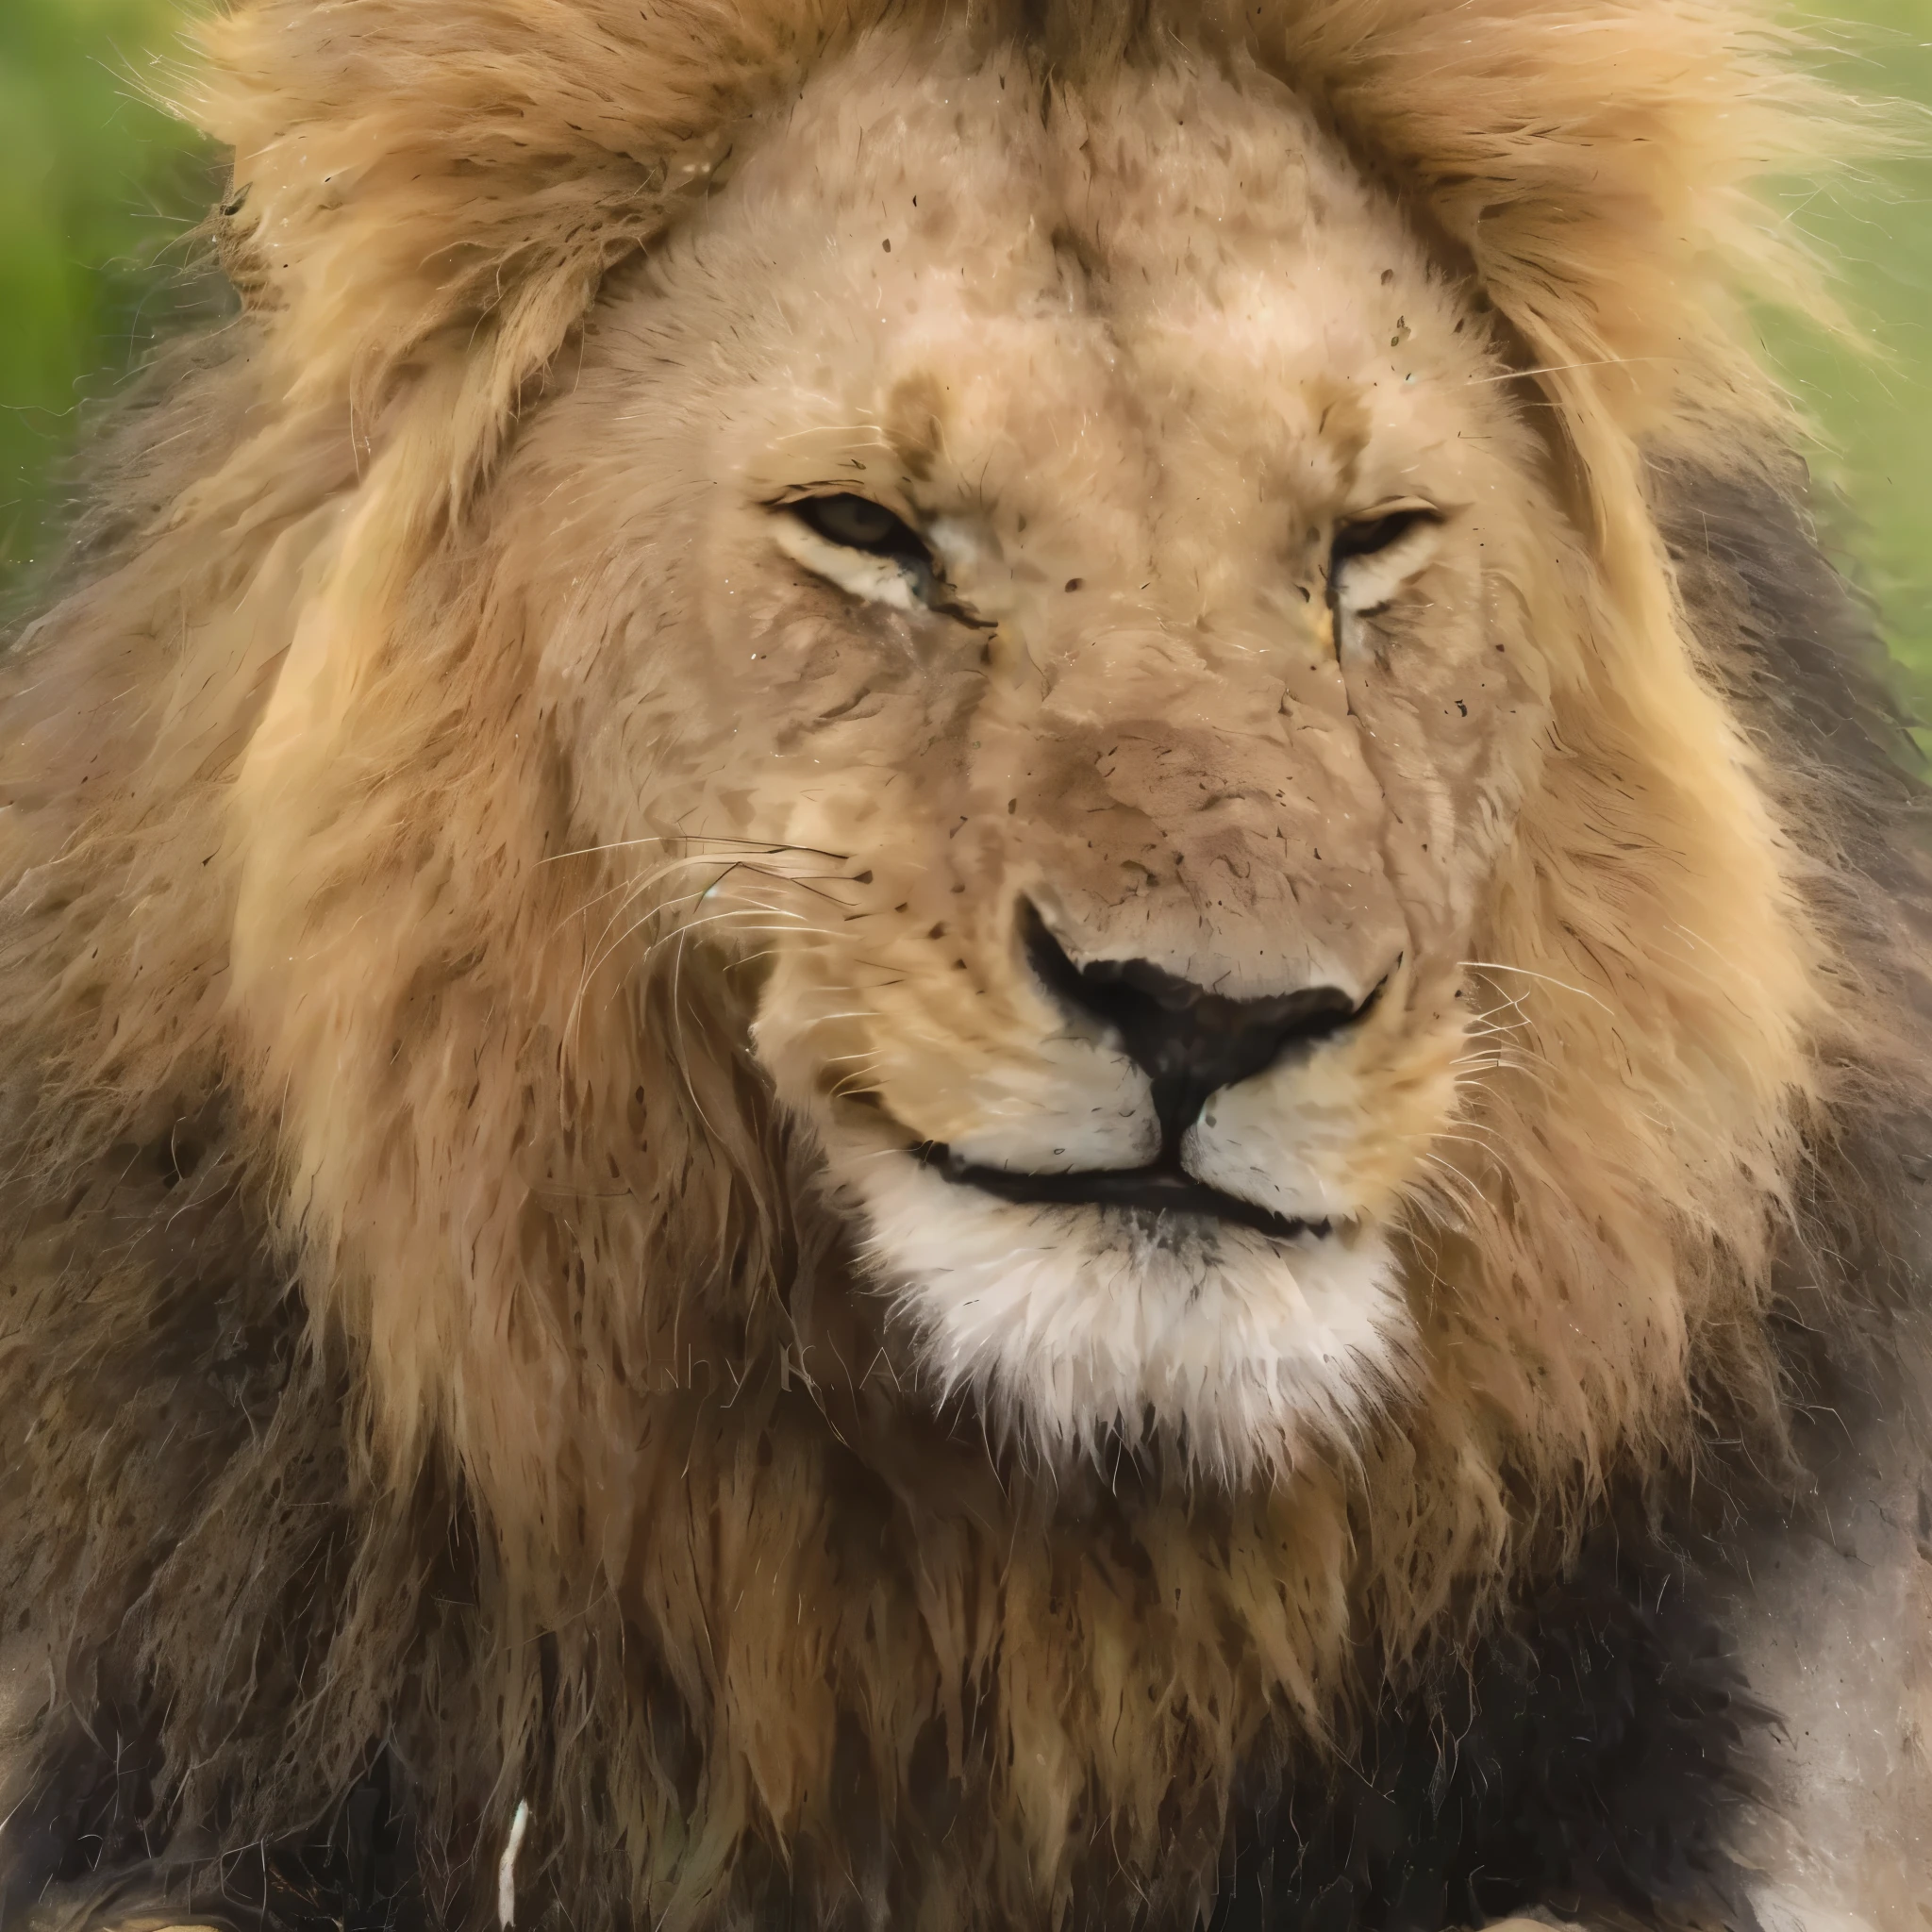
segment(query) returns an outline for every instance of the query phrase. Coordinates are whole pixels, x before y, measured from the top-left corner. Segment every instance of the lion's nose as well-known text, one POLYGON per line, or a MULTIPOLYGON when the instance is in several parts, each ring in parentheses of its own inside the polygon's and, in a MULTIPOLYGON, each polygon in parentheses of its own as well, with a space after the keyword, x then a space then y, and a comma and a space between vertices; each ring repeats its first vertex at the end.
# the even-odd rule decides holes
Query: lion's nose
POLYGON ((1264 1072, 1291 1045, 1318 1041, 1363 1017, 1374 1001, 1375 991, 1359 1001, 1335 986, 1315 986, 1282 994, 1247 999, 1228 998, 1142 959, 1103 959, 1076 965, 1029 902, 1021 909, 1021 927, 1027 961, 1041 983, 1065 1005, 1106 1024, 1149 1077, 1166 1147, 1173 1148, 1212 1093, 1264 1072))

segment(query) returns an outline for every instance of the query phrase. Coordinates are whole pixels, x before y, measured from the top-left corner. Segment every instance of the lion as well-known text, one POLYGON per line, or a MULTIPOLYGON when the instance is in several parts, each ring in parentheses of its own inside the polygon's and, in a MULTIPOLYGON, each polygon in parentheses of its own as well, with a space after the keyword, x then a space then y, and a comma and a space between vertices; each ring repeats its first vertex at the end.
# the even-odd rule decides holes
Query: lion
POLYGON ((68 561, 0 662, 0 1222, 7 1682, 0 1923, 35 1927, 1283 1928, 1916 1926, 1931 1872, 1917 1197, 1924 1089, 1919 793, 1868 637, 1811 525, 1794 416, 1755 352, 1752 300, 1830 303, 1757 181, 1824 159, 1848 123, 1766 22, 1718 0, 236 0, 177 92, 234 168, 209 229, 231 307, 142 379, 101 442, 68 561))

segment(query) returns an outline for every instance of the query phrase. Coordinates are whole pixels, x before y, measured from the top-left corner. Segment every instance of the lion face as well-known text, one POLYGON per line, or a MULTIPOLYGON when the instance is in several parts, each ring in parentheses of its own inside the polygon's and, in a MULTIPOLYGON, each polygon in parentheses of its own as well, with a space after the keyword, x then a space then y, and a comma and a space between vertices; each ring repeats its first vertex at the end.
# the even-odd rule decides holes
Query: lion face
POLYGON ((1533 613, 1565 592, 1563 526, 1491 333, 1391 205, 1365 187, 1274 82, 1176 69, 1059 93, 947 44, 885 40, 819 75, 691 225, 608 293, 586 331, 580 369, 526 439, 505 493, 583 842, 637 858, 612 934, 727 959, 756 997, 751 1041, 784 1107, 817 1138, 828 1191, 933 1379, 1045 1451, 1158 1434, 1224 1473, 1279 1463, 1311 1434, 1343 1429, 1401 1384, 1411 1323, 1391 1244, 1454 1124, 1472 1018, 1464 979, 1549 711, 1533 613))

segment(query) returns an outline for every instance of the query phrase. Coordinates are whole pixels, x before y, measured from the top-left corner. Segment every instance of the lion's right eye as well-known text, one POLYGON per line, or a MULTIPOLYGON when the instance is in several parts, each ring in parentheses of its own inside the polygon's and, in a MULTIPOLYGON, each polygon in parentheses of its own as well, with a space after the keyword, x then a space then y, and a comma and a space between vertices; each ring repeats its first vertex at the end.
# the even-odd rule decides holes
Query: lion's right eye
POLYGON ((1328 575, 1328 595, 1337 628, 1338 643, 1345 646, 1354 634, 1344 628, 1344 621, 1375 617, 1428 560, 1445 517, 1437 507, 1417 497, 1386 502, 1341 520, 1333 530, 1328 575))
POLYGON ((825 541, 872 555, 922 562, 930 561, 927 547, 907 523, 881 506, 853 493, 804 498, 789 506, 791 513, 825 541))
POLYGON ((1441 513, 1431 505, 1418 501, 1406 501, 1384 507, 1339 524, 1333 535, 1330 570, 1337 572, 1351 559, 1374 557, 1391 550, 1417 529, 1441 523, 1441 513))
POLYGON ((779 511, 776 532, 779 548, 796 562, 861 601, 905 609, 954 611, 937 597, 942 575, 927 545, 905 520, 868 498, 848 492, 797 498, 772 508, 779 511))

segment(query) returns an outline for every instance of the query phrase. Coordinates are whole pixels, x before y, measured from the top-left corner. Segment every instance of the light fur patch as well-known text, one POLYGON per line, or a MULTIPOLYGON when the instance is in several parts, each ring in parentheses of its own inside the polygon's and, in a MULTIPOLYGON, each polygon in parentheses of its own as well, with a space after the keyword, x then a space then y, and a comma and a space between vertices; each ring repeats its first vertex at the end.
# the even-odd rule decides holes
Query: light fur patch
POLYGON ((984 1414, 1044 1459, 1096 1453, 1111 1436, 1135 1445, 1157 1436, 1183 1444, 1194 1466, 1224 1480, 1284 1473, 1309 1448, 1345 1443, 1402 1386, 1413 1330, 1386 1241, 1373 1229, 1282 1241, 1242 1228, 1136 1211, 1011 1205, 958 1186, 901 1157, 835 1163, 841 1183, 860 1205, 872 1236, 867 1252, 876 1276, 918 1332, 930 1373, 945 1400, 966 1394, 984 1414))

